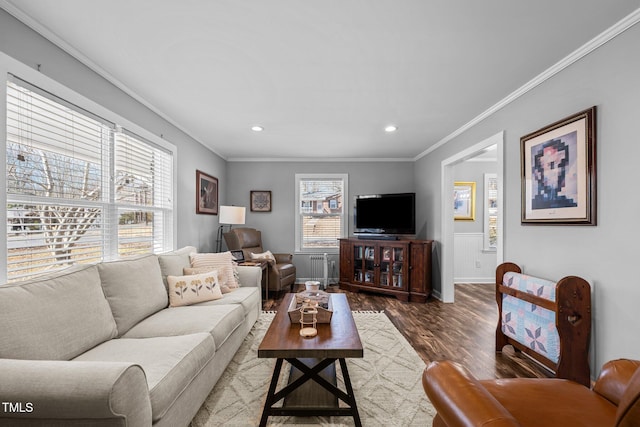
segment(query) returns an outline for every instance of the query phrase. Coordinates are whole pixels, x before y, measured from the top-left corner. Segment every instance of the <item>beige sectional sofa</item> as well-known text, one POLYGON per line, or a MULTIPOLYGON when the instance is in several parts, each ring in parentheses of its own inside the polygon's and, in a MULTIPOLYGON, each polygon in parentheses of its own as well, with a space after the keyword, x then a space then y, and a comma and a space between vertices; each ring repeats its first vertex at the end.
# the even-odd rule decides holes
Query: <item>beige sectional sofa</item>
POLYGON ((259 267, 238 267, 240 287, 220 299, 183 307, 168 307, 166 275, 183 275, 183 268, 189 266, 189 255, 195 248, 187 247, 171 253, 90 265, 82 265, 22 283, 0 286, 0 402, 8 402, 0 407, 0 425, 111 426, 187 426, 225 369, 261 312, 261 271, 259 267))

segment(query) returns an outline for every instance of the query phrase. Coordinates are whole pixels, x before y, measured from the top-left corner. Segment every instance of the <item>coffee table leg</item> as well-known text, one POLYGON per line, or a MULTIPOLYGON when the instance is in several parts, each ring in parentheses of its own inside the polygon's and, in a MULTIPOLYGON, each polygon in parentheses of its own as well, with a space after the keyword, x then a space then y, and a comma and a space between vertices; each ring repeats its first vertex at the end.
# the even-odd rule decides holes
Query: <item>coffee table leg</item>
POLYGON ((273 399, 277 385, 283 363, 283 359, 277 358, 275 367, 269 388, 261 419, 259 426, 262 427, 266 427, 271 408, 274 403, 273 399))
POLYGON ((358 409, 357 408, 355 396, 353 390, 348 372, 345 359, 340 357, 339 361, 341 368, 343 379, 347 393, 350 399, 349 405, 351 409, 354 421, 356 427, 362 427, 361 421, 359 415, 358 409))

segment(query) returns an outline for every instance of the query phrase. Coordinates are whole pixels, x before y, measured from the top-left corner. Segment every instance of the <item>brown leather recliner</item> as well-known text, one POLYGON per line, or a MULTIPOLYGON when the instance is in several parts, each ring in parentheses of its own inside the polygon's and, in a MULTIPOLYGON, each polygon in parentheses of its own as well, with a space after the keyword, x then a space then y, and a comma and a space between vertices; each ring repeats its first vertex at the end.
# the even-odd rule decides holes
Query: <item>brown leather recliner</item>
MULTIPOLYGON (((279 291, 287 287, 293 288, 296 276, 296 268, 292 261, 293 254, 274 253, 275 262, 269 263, 268 270, 268 287, 270 291, 279 291)), ((251 253, 262 253, 266 251, 262 248, 261 235, 261 231, 251 228, 245 228, 241 227, 232 229, 224 235, 225 242, 229 250, 242 250, 247 261, 251 260, 251 253)))
POLYGON ((463 367, 451 361, 433 362, 423 371, 422 382, 426 393, 438 413, 433 422, 433 427, 516 427, 547 427, 564 426, 581 427, 627 427, 640 426, 640 361, 623 359, 606 362, 592 389, 566 379, 515 378, 509 379, 477 380, 463 367))

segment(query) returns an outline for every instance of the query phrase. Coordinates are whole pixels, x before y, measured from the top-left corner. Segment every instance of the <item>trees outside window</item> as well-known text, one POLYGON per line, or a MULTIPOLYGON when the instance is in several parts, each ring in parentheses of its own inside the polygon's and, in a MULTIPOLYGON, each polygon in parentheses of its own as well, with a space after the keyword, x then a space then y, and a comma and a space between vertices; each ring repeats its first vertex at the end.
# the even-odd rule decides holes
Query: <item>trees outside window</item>
POLYGON ((173 154, 109 122, 27 83, 16 79, 7 83, 6 197, 7 201, 7 277, 2 278, 9 281, 32 276, 40 272, 62 268, 77 262, 94 262, 138 253, 172 249, 172 240, 173 154))

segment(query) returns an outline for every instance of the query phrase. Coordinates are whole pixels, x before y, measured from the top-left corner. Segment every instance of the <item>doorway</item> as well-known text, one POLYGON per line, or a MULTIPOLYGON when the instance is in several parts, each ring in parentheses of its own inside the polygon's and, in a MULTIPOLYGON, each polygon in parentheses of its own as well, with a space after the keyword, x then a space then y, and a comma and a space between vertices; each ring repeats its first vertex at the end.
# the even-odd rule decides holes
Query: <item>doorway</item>
POLYGON ((497 165, 497 196, 498 208, 496 258, 497 264, 503 263, 503 215, 504 209, 503 196, 504 154, 504 132, 502 131, 442 161, 441 166, 441 214, 442 246, 441 255, 442 259, 441 266, 441 298, 443 302, 454 302, 454 211, 451 197, 454 187, 454 166, 482 153, 492 146, 496 145, 497 165))

